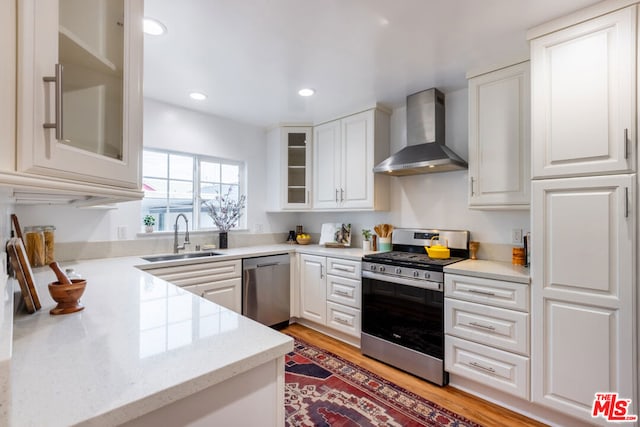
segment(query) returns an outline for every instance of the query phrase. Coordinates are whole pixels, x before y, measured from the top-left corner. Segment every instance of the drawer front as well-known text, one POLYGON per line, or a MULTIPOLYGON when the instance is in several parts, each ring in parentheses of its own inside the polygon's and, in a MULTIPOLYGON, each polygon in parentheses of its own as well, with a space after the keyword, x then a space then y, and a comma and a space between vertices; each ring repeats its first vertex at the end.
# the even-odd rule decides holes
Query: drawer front
POLYGON ((327 320, 326 325, 331 328, 344 332, 344 333, 355 337, 360 338, 361 326, 361 315, 360 310, 354 309, 354 308, 330 302, 326 302, 327 310, 327 320))
POLYGON ((336 258, 329 258, 329 256, 326 260, 327 264, 327 274, 335 275, 347 278, 355 279, 360 280, 361 276, 361 261, 348 260, 336 258))
POLYGON ((458 299, 474 302, 515 310, 529 312, 530 287, 526 284, 490 279, 450 274, 445 274, 445 296, 458 299))
POLYGON ((530 362, 529 358, 489 347, 447 335, 445 335, 445 370, 453 374, 465 377, 479 382, 483 384, 524 399, 529 400, 530 394, 530 362))
POLYGON ((361 280, 350 279, 331 275, 327 275, 327 300, 337 303, 352 307, 357 309, 361 309, 361 280))
POLYGON ((529 314, 525 313, 447 298, 445 298, 445 333, 497 348, 518 353, 524 356, 530 356, 529 314))
POLYGON ((144 270, 149 273, 179 286, 184 286, 209 282, 218 280, 222 280, 241 277, 241 260, 234 260, 231 261, 203 263, 144 270))

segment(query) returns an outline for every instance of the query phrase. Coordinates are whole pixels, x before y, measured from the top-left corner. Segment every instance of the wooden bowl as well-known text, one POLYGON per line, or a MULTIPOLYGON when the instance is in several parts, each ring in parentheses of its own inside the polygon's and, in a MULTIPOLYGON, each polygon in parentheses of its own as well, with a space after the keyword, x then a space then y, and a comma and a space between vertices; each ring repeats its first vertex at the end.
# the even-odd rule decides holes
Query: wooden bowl
POLYGON ((301 245, 305 245, 310 244, 312 239, 309 237, 310 238, 305 238, 297 237, 296 239, 297 243, 301 245))
POLYGON ((56 307, 50 310, 50 314, 55 315, 72 313, 83 310, 84 306, 79 301, 85 290, 86 284, 86 280, 82 279, 71 279, 72 284, 68 285, 61 284, 58 282, 49 283, 48 287, 51 297, 58 303, 56 307))

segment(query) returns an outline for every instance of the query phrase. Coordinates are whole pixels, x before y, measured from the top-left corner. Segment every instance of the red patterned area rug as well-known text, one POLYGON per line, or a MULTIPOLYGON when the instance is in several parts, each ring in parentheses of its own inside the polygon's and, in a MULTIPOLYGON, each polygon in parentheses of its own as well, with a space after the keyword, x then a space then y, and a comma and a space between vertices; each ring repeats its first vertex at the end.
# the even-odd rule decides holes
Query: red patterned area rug
POLYGON ((398 386, 334 354, 295 339, 294 351, 286 355, 285 368, 285 395, 286 425, 292 427, 307 426, 311 427, 324 426, 340 427, 355 426, 403 427, 414 426, 428 426, 475 427, 479 425, 398 386))

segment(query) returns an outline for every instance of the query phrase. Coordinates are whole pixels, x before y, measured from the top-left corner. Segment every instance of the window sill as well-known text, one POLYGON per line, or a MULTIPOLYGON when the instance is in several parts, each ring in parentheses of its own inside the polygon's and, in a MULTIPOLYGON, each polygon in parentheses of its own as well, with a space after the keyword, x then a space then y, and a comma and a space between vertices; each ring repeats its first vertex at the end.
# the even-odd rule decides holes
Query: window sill
MULTIPOLYGON (((165 237, 173 237, 175 231, 154 231, 149 233, 145 232, 137 232, 135 237, 142 238, 151 238, 156 237, 160 238, 165 237)), ((190 230, 189 233, 192 236, 215 234, 219 234, 219 231, 215 229, 210 229, 206 230, 190 230)), ((241 232, 248 232, 248 229, 234 229, 228 232, 230 233, 241 232)), ((184 235, 184 230, 178 230, 178 235, 184 235)))

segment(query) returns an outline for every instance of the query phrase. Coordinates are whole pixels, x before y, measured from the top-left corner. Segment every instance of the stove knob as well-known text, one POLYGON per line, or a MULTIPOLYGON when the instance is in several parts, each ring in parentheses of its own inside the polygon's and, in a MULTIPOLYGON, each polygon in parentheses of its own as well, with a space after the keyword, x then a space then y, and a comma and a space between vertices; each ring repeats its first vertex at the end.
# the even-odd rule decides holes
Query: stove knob
POLYGON ((419 276, 419 271, 414 271, 413 273, 413 277, 414 277, 418 278, 419 276))
POLYGON ((372 264, 370 266, 370 270, 375 271, 376 271, 377 267, 376 265, 372 264))
POLYGON ((384 266, 380 266, 379 269, 380 272, 384 272, 385 271, 385 267, 384 266))
POLYGON ((430 273, 426 272, 424 276, 426 280, 427 279, 430 279, 431 277, 430 273))
POLYGON ((395 273, 399 275, 400 275, 402 271, 401 268, 397 267, 396 266, 395 273))

